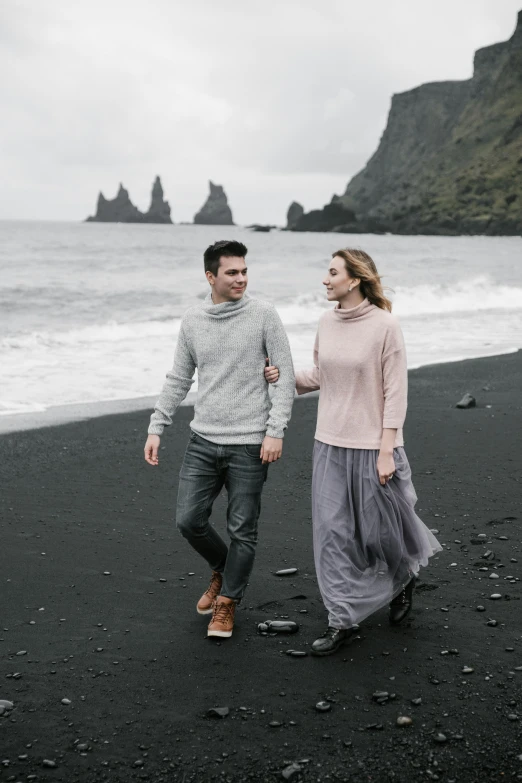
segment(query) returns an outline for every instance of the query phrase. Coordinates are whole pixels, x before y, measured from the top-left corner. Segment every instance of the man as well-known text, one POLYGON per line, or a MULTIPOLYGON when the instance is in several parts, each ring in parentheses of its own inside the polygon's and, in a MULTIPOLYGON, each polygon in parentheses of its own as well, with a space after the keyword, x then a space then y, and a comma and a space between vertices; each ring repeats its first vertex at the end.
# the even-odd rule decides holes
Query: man
POLYGON ((176 518, 178 528, 193 547, 207 562, 212 570, 210 585, 197 604, 198 614, 212 615, 207 636, 230 637, 233 631, 235 607, 243 596, 254 562, 261 495, 269 464, 281 458, 283 435, 290 418, 295 386, 295 381, 289 343, 280 318, 272 305, 247 296, 246 246, 237 241, 220 241, 206 249, 204 256, 205 273, 211 289, 203 303, 189 309, 182 319, 174 361, 151 418, 144 458, 152 465, 157 465, 160 436, 189 390, 197 367, 198 373, 198 394, 191 428, 192 432, 180 472, 176 518), (209 521, 213 503, 224 485, 228 491, 227 530, 230 540, 229 549, 209 521), (270 399, 263 371, 266 356, 279 368, 280 375, 270 399))

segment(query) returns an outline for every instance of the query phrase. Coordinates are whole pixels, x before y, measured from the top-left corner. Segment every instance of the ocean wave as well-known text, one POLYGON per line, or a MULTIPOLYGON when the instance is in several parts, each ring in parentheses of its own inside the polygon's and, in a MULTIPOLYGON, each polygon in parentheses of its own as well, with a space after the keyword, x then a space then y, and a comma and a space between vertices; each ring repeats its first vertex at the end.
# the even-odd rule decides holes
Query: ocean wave
POLYGON ((22 349, 42 347, 49 348, 64 346, 79 346, 87 344, 111 343, 134 340, 142 340, 157 337, 168 337, 177 338, 181 319, 163 319, 126 323, 111 322, 63 331, 37 331, 26 334, 5 337, 0 342, 0 348, 15 349, 22 349))
MULTIPOLYGON (((440 314, 455 314, 491 310, 513 310, 522 309, 522 288, 499 285, 491 278, 485 275, 466 281, 462 280, 452 285, 431 285, 427 284, 411 287, 397 286, 390 296, 393 302, 393 312, 402 319, 440 314)), ((277 307, 284 324, 288 326, 307 324, 318 320, 325 311, 332 308, 333 304, 328 302, 324 293, 301 295, 295 301, 277 307)))
MULTIPOLYGON (((461 281, 452 285, 421 285, 413 287, 397 287, 392 297, 394 305, 393 312, 402 319, 435 315, 474 313, 478 311, 501 311, 522 309, 522 288, 497 285, 490 277, 483 276, 467 281, 461 281)), ((50 349, 62 346, 80 346, 88 344, 101 344, 167 338, 174 340, 178 337, 181 318, 164 316, 146 321, 122 323, 114 321, 61 331, 39 331, 6 337, 0 340, 0 349, 14 350, 19 349, 46 348, 50 349)), ((290 302, 275 304, 285 327, 307 326, 313 330, 322 314, 333 307, 321 291, 315 294, 300 295, 290 302)))

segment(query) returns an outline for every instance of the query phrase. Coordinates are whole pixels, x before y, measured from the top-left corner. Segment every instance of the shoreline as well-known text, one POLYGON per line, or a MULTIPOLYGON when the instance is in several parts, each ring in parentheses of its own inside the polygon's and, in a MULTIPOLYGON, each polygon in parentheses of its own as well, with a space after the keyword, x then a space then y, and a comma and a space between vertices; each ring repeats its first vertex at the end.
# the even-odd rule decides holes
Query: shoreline
MULTIPOLYGON (((104 400, 81 403, 72 403, 56 406, 51 405, 43 410, 30 412, 6 413, 0 415, 0 436, 11 433, 22 432, 90 420, 106 416, 150 410, 152 412, 159 393, 153 396, 142 396, 109 400, 104 400)), ((408 368, 408 374, 432 367, 457 364, 507 356, 521 352, 522 348, 512 348, 500 353, 485 354, 477 357, 461 358, 437 361, 418 365, 414 365, 408 368)), ((197 391, 190 391, 185 400, 181 403, 181 407, 188 407, 193 406, 197 397, 197 391)), ((303 399, 296 396, 296 400, 303 399)))

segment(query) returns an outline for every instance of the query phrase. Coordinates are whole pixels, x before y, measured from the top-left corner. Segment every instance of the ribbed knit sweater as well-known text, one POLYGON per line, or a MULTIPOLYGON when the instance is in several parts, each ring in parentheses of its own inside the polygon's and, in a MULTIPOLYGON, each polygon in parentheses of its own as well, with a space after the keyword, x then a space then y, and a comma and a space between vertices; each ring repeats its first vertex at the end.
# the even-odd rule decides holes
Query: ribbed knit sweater
POLYGON ((327 444, 348 448, 367 449, 380 449, 383 428, 397 429, 395 447, 404 445, 402 430, 407 410, 407 371, 405 345, 399 323, 390 313, 375 306, 365 299, 359 306, 345 311, 338 307, 325 313, 320 320, 314 348, 314 368, 296 373, 297 393, 301 394, 320 389, 317 424, 315 438, 327 444))
POLYGON ((172 368, 169 372, 151 418, 148 434, 161 435, 190 389, 196 368, 198 372, 198 389, 194 418, 190 425, 193 431, 215 444, 260 444, 266 435, 282 439, 290 418, 295 388, 295 379, 289 343, 281 320, 273 305, 244 295, 241 300, 214 305, 210 293, 204 302, 189 309, 182 320, 172 368), (270 397, 264 371, 266 357, 280 369, 280 380, 273 385, 270 397))

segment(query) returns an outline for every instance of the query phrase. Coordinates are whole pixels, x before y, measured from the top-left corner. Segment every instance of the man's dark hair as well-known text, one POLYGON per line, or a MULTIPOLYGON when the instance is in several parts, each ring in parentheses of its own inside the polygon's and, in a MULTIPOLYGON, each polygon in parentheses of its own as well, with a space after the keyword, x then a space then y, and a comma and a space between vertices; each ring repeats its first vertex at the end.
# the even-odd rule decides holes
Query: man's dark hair
POLYGON ((243 243, 236 241, 231 241, 223 240, 215 243, 207 248, 204 253, 204 266, 205 272, 209 271, 215 276, 217 276, 221 257, 234 257, 245 258, 248 252, 247 248, 243 243))

